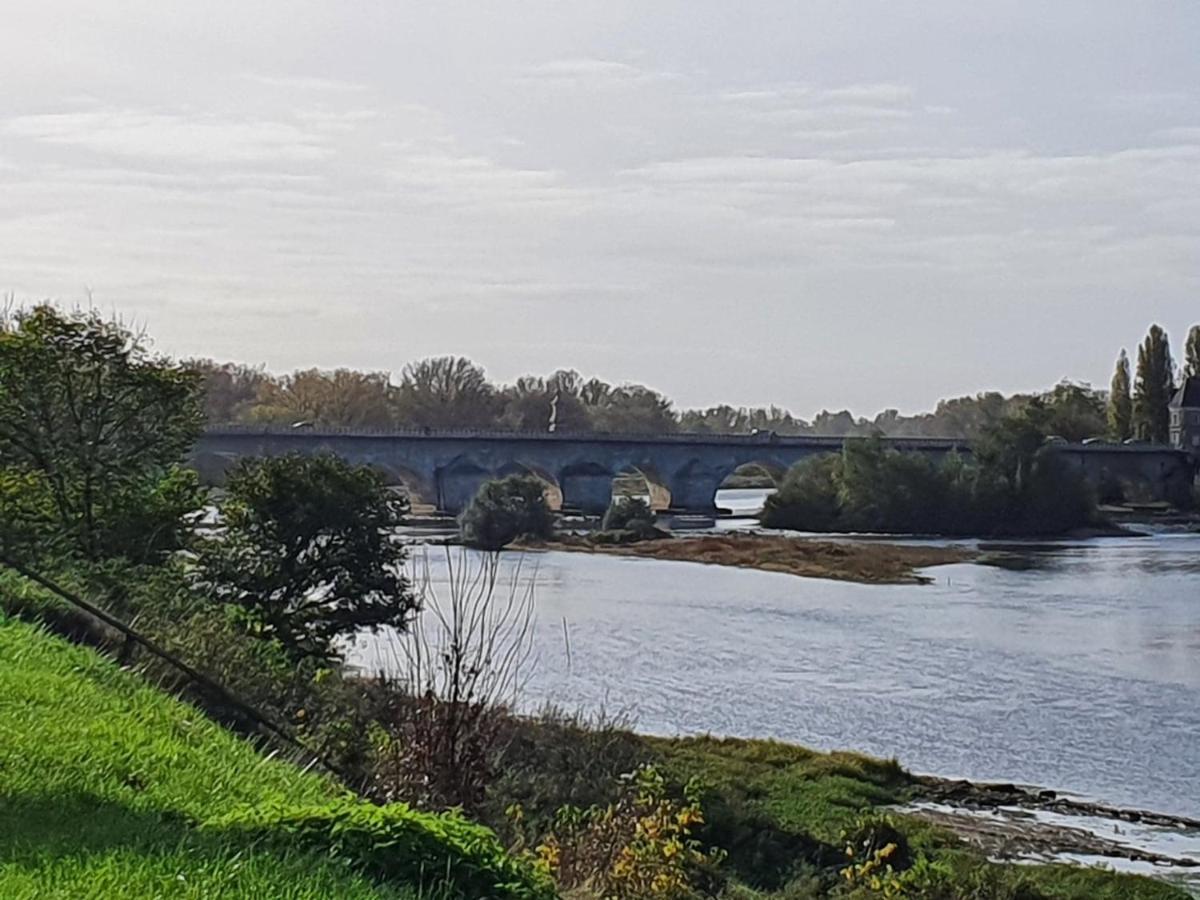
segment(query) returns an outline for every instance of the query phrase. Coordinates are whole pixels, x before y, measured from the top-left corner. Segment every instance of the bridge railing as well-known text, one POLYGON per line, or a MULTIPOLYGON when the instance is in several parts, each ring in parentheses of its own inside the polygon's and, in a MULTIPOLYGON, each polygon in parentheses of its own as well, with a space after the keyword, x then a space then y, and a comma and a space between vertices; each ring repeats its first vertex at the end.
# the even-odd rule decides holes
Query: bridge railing
MULTIPOLYGON (((832 449, 840 449, 846 441, 864 439, 856 436, 802 435, 783 435, 767 432, 755 434, 680 432, 652 434, 629 432, 588 432, 572 431, 538 432, 472 428, 446 429, 392 427, 386 428, 330 426, 286 426, 233 424, 213 426, 205 429, 205 435, 214 437, 231 436, 356 437, 372 438, 514 440, 533 441, 671 443, 723 443, 743 445, 784 446, 826 446, 832 449)), ((964 439, 911 437, 884 437, 884 441, 890 446, 901 448, 945 450, 958 449, 970 450, 970 442, 964 439)))

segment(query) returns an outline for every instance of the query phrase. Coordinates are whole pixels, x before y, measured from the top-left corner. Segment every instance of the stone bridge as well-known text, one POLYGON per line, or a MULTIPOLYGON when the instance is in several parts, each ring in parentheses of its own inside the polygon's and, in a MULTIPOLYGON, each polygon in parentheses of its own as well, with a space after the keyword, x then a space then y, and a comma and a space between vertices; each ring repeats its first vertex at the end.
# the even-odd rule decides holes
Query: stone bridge
MULTIPOLYGON (((329 452, 358 464, 367 464, 382 472, 391 484, 404 486, 415 501, 453 514, 461 510, 486 479, 518 473, 534 475, 546 483, 552 506, 593 514, 603 512, 610 504, 614 479, 623 475, 640 475, 645 478, 654 508, 713 513, 715 495, 722 482, 743 464, 758 464, 778 479, 792 464, 811 456, 841 450, 843 438, 760 435, 636 435, 532 433, 272 429, 229 427, 208 430, 195 448, 190 460, 206 483, 220 484, 228 467, 240 457, 329 452)), ((898 449, 941 455, 967 446, 961 441, 929 439, 895 439, 887 442, 898 449)))
MULTIPOLYGON (((778 479, 792 464, 809 457, 840 450, 846 439, 837 437, 758 435, 644 435, 299 429, 236 427, 210 429, 199 441, 190 459, 206 483, 219 485, 229 467, 240 457, 328 452, 381 471, 392 485, 403 485, 414 501, 448 513, 460 512, 486 479, 517 473, 534 475, 545 482, 552 507, 592 514, 604 512, 611 500, 614 478, 636 474, 644 478, 655 509, 710 513, 715 510, 715 495, 724 480, 742 466, 755 463, 778 479)), ((1194 468, 1182 452, 1160 447, 1108 445, 1065 445, 1057 448, 1095 484, 1110 478, 1147 484, 1148 495, 1169 500, 1183 497, 1190 491, 1194 468)), ((883 440, 896 450, 924 453, 939 458, 953 451, 971 452, 967 442, 947 439, 895 438, 883 440)))

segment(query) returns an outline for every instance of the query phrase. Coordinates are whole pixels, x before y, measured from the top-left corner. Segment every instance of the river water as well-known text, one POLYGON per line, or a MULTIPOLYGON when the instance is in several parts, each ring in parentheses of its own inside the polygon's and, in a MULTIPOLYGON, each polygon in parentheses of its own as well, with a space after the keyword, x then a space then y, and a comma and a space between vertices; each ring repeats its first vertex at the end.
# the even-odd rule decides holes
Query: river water
MULTIPOLYGON (((1047 786, 1109 803, 1200 818, 1200 535, 1166 535, 1006 547, 1004 567, 964 563, 932 569, 933 584, 921 586, 867 586, 699 564, 555 552, 525 555, 522 565, 536 583, 536 663, 524 698, 532 707, 549 700, 567 708, 627 713, 638 730, 660 734, 706 733, 780 739, 826 749, 853 749, 897 759, 916 772, 1047 786)), ((363 635, 356 642, 350 661, 369 669, 386 668, 394 657, 389 635, 363 635)))

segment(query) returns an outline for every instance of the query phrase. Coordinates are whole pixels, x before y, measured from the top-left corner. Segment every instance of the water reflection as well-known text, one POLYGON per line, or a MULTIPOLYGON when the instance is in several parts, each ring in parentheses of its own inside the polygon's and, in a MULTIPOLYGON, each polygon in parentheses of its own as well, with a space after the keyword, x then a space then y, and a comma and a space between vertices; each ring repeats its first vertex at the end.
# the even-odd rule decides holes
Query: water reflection
MULTIPOLYGON (((558 553, 539 554, 537 668, 530 686, 530 703, 552 700, 568 707, 623 709, 635 715, 639 729, 657 733, 710 732, 791 740, 825 748, 849 747, 898 758, 916 771, 1043 784, 1117 803, 1200 817, 1200 578, 1200 535, 1098 540, 1069 546, 1006 551, 1048 563, 1034 568, 957 565, 935 569, 929 586, 864 586, 695 564, 558 553), (564 620, 570 641, 570 662, 565 652, 564 620)), ((356 660, 374 667, 385 663, 373 638, 362 637, 355 648, 356 660)))

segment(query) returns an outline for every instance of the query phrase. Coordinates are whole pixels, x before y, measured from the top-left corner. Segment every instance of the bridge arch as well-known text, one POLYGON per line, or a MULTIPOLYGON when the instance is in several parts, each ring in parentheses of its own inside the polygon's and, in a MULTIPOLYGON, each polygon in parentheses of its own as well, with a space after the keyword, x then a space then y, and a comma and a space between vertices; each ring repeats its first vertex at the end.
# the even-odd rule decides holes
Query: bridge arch
POLYGON ((438 509, 453 514, 459 513, 466 507, 482 485, 494 475, 491 470, 469 456, 461 455, 445 465, 437 468, 435 473, 436 496, 438 509))
POLYGON ((382 476, 389 487, 401 488, 408 498, 411 511, 425 513, 436 510, 438 502, 437 487, 429 477, 421 474, 409 467, 393 462, 384 462, 372 461, 367 464, 382 476))
POLYGON ((626 495, 644 496, 653 511, 663 511, 674 506, 672 488, 661 476, 657 468, 646 462, 627 462, 618 466, 610 485, 609 502, 618 495, 618 491, 626 495))
POLYGON ((589 515, 600 515, 607 509, 611 500, 614 471, 605 465, 594 461, 579 461, 568 464, 559 470, 557 481, 561 492, 563 508, 589 515))

